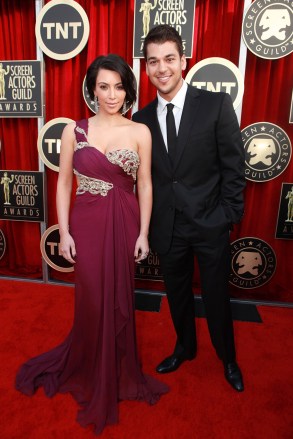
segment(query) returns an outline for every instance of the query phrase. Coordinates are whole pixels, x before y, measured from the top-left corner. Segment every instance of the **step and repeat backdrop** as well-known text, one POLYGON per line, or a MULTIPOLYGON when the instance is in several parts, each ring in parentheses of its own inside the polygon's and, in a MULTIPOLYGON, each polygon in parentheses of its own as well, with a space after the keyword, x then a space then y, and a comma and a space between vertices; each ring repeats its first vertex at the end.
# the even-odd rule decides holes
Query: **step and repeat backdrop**
MULTIPOLYGON (((293 83, 293 3, 285 0, 270 1, 146 0, 115 0, 107 2, 100 0, 64 0, 38 1, 2 0, 0 7, 1 33, 0 54, 0 276, 74 282, 74 269, 60 254, 55 200, 62 132, 67 123, 93 114, 95 110, 86 88, 84 79, 87 67, 97 55, 116 52, 124 56, 136 75, 138 101, 133 111, 147 104, 155 95, 155 90, 147 80, 142 52, 143 41, 150 28, 165 22, 176 28, 182 36, 188 66, 185 78, 190 85, 215 92, 224 91, 230 94, 241 128, 245 152, 247 185, 245 193, 246 210, 243 221, 231 233, 231 268, 230 281, 231 295, 238 298, 278 302, 293 302, 292 246, 293 232, 293 167, 292 163, 293 83)), ((136 267, 136 287, 148 290, 164 290, 159 258, 152 250, 147 259, 136 267)), ((201 294, 197 267, 195 262, 194 293, 201 294)))

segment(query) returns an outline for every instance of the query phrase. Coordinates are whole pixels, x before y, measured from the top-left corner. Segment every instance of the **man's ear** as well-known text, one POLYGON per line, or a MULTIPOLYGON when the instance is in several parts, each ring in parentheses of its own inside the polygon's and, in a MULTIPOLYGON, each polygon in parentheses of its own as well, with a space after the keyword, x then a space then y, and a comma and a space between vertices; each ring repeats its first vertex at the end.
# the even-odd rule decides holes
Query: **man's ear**
POLYGON ((148 77, 149 75, 148 64, 146 60, 145 62, 146 66, 146 73, 148 77))
POLYGON ((187 63, 185 54, 183 54, 181 58, 181 66, 183 71, 186 69, 187 63))

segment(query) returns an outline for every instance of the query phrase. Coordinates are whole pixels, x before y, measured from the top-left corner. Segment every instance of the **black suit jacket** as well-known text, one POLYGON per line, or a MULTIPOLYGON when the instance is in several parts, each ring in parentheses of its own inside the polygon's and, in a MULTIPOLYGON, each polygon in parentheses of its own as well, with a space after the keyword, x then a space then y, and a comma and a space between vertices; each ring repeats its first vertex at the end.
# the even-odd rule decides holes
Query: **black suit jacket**
POLYGON ((231 227, 232 223, 239 222, 243 214, 243 190, 245 185, 244 168, 244 149, 239 126, 230 96, 225 93, 214 93, 188 86, 186 97, 178 134, 177 150, 175 163, 172 169, 157 117, 157 99, 133 115, 133 120, 148 125, 152 135, 152 170, 153 192, 153 208, 150 227, 150 239, 151 247, 160 253, 166 253, 170 247, 175 213, 175 208, 182 210, 186 216, 202 236, 207 239, 212 238, 231 227))

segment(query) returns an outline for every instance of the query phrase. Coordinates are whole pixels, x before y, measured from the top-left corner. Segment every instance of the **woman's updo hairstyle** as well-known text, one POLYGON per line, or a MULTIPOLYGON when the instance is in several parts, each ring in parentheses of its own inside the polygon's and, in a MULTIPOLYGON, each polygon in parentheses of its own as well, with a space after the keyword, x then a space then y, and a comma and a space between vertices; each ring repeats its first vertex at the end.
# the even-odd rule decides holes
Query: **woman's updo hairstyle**
POLYGON ((120 75, 123 87, 126 93, 126 105, 128 109, 135 103, 136 99, 136 80, 133 72, 130 67, 122 57, 116 54, 109 54, 109 55, 97 57, 90 65, 87 70, 86 79, 86 86, 90 96, 91 100, 94 100, 94 90, 96 86, 96 79, 100 69, 110 70, 116 72, 120 75))

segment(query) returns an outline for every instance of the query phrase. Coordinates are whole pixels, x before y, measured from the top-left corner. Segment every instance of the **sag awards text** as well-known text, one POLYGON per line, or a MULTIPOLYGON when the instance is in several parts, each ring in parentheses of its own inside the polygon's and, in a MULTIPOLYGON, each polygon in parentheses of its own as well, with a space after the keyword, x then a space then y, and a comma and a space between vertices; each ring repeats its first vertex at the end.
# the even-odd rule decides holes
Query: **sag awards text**
POLYGON ((33 69, 32 65, 9 65, 9 78, 7 86, 10 91, 11 89, 11 97, 16 102, 6 102, 0 104, 0 111, 18 111, 36 111, 37 107, 37 102, 30 102, 33 98, 33 92, 32 90, 36 88, 36 79, 33 73, 33 69))

